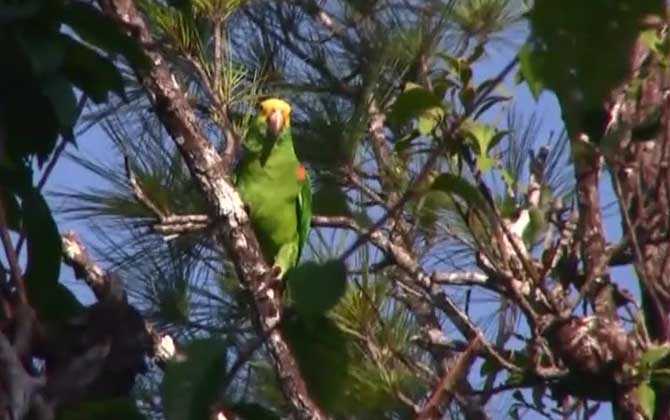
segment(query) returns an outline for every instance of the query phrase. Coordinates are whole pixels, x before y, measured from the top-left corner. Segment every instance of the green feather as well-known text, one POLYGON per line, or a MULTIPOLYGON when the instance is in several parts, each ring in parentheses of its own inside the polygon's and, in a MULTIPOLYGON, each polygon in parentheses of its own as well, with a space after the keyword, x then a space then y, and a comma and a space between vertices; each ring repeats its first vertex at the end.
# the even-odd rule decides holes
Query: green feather
POLYGON ((303 250, 308 238, 311 229, 312 209, 312 195, 311 184, 309 176, 307 174, 302 184, 298 200, 297 212, 299 223, 299 247, 298 260, 300 259, 303 250))

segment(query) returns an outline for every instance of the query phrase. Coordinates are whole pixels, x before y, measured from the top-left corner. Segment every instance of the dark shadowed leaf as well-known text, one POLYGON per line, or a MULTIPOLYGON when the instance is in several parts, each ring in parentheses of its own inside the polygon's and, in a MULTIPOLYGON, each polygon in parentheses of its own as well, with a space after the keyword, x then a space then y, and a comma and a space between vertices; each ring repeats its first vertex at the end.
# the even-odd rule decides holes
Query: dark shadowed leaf
POLYGON ((0 201, 1 201, 5 217, 8 228, 16 231, 20 230, 21 216, 20 205, 15 195, 7 190, 6 188, 0 187, 0 201))
MULTIPOLYGON (((61 241, 59 233, 47 203, 39 192, 33 188, 20 193, 25 226, 25 231, 27 239, 28 259, 25 277, 29 288, 38 285, 53 285, 58 282, 61 259, 61 241)), ((39 289, 35 287, 35 293, 39 289)))
POLYGON ((29 31, 23 31, 16 37, 24 53, 28 57, 34 75, 38 77, 56 73, 61 67, 63 63, 65 48, 64 38, 61 34, 48 32, 43 28, 33 28, 29 31))
POLYGON ((192 0, 167 0, 167 4, 183 13, 190 13, 190 12, 192 8, 192 0))
POLYGON ((313 205, 312 210, 313 214, 328 215, 328 216, 345 215, 350 215, 350 211, 346 194, 339 185, 330 180, 326 180, 321 182, 314 194, 312 201, 313 205))
POLYGON ((211 406, 215 402, 219 392, 219 386, 225 375, 226 355, 226 344, 222 341, 214 338, 194 340, 185 347, 185 361, 173 361, 168 364, 162 384, 162 393, 165 416, 168 420, 205 419, 209 418, 211 406))
POLYGON ((308 386, 309 391, 313 398, 327 411, 333 411, 344 398, 347 387, 348 367, 350 360, 347 351, 347 338, 331 319, 324 317, 305 319, 296 314, 292 316, 287 315, 282 324, 282 329, 298 362, 300 370, 308 386))
POLYGON ((136 68, 143 68, 148 64, 147 59, 137 44, 128 36, 121 31, 120 26, 113 21, 96 8, 86 3, 78 1, 68 3, 64 9, 63 19, 64 23, 71 27, 87 42, 108 52, 113 53, 121 54, 136 68))
POLYGON ((28 299, 43 319, 53 321, 62 321, 78 314, 82 310, 82 306, 73 294, 63 285, 58 282, 60 272, 62 253, 62 244, 60 235, 50 210, 41 193, 32 187, 28 187, 18 192, 22 202, 22 212, 27 242, 27 249, 28 255, 26 271, 24 277, 28 299))
POLYGON ((0 5, 0 24, 6 24, 11 23, 16 20, 28 18, 33 16, 42 8, 42 2, 38 0, 26 0, 13 4, 4 4, 0 5))
POLYGON ((71 84, 66 78, 60 75, 57 75, 42 82, 42 91, 49 99, 52 105, 54 114, 56 115, 60 126, 62 130, 70 131, 75 124, 78 117, 77 106, 77 101, 71 84))
POLYGON ((416 85, 410 85, 404 92, 399 95, 396 101, 393 105, 389 117, 389 121, 393 124, 401 126, 407 123, 414 118, 418 118, 422 121, 419 125, 419 129, 429 132, 441 118, 444 114, 440 98, 433 93, 416 85))
POLYGON ((146 417, 140 413, 134 401, 129 398, 119 398, 107 400, 86 402, 64 410, 57 416, 56 420, 88 420, 92 419, 99 420, 144 420, 146 417))
POLYGON ((232 411, 242 419, 247 420, 279 420, 280 418, 277 414, 263 406, 259 404, 255 403, 246 403, 242 402, 236 404, 231 407, 231 411, 232 411))
POLYGON ((307 318, 319 317, 336 305, 346 290, 346 268, 343 262, 338 259, 321 263, 310 261, 300 265, 287 273, 287 280, 293 307, 303 316, 307 318))
POLYGON ((13 105, 4 110, 4 121, 9 141, 7 147, 8 153, 16 162, 31 154, 37 155, 44 162, 54 147, 60 131, 58 120, 50 101, 41 91, 39 84, 34 84, 11 87, 4 92, 6 101, 13 105), (35 115, 40 115, 39 124, 35 124, 35 115))
POLYGON ((657 137, 663 126, 662 123, 663 107, 660 105, 653 109, 644 117, 642 121, 635 125, 632 129, 631 137, 633 141, 647 141, 657 137))
POLYGON ((482 209, 487 208, 487 204, 478 189, 473 185, 463 178, 453 174, 445 173, 438 176, 433 183, 431 189, 442 191, 446 193, 453 194, 459 197, 465 201, 469 207, 476 207, 482 209))
POLYGON ((106 101, 108 96, 108 92, 113 92, 123 98, 124 96, 124 86, 123 79, 118 70, 109 60, 101 56, 91 49, 69 38, 67 44, 64 68, 65 73, 72 83, 84 92, 96 103, 101 103, 106 101))

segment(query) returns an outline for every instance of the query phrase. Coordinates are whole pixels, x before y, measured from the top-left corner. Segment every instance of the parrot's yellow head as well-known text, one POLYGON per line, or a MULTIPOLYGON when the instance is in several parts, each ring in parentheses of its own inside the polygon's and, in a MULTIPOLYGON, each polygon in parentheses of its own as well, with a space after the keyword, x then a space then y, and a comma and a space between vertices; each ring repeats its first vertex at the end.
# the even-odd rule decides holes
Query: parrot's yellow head
POLYGON ((260 104, 260 114, 267 124, 268 128, 275 138, 286 128, 290 126, 290 122, 291 106, 286 101, 276 98, 271 98, 262 101, 260 104))

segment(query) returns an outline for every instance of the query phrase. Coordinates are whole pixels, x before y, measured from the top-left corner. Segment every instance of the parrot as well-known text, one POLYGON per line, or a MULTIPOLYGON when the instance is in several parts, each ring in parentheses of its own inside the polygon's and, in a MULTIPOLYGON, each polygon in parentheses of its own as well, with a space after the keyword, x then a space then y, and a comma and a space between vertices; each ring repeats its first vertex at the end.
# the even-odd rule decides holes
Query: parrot
POLYGON ((240 161, 236 173, 236 186, 243 202, 248 211, 251 224, 255 232, 265 260, 272 265, 272 275, 280 279, 292 268, 297 266, 309 234, 312 214, 312 192, 308 172, 296 156, 291 131, 291 106, 285 101, 276 97, 260 101, 258 113, 251 123, 243 143, 243 156, 240 161))

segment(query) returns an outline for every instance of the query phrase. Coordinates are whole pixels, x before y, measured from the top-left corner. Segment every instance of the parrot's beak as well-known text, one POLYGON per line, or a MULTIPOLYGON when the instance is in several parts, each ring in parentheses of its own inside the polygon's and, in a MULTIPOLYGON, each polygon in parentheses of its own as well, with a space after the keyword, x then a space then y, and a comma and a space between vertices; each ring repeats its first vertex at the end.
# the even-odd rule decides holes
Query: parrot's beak
POLYGON ((282 112, 279 110, 274 110, 269 116, 267 120, 269 129, 273 136, 277 137, 283 128, 284 124, 284 118, 282 112))

